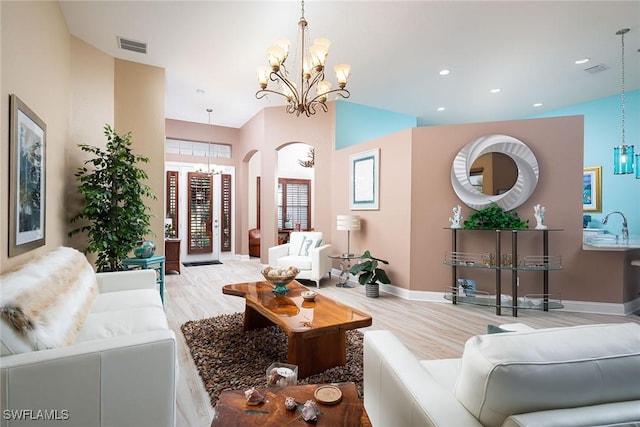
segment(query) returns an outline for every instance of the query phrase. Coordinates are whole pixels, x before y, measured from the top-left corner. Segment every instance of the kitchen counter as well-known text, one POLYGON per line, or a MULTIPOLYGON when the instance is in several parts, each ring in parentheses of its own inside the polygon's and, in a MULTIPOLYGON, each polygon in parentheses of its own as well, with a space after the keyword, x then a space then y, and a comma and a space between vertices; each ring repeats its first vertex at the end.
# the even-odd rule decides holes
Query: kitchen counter
POLYGON ((636 249, 640 249, 640 236, 631 236, 628 241, 623 241, 621 237, 617 238, 612 235, 598 235, 600 236, 587 238, 583 243, 583 250, 606 251, 623 251, 636 249))

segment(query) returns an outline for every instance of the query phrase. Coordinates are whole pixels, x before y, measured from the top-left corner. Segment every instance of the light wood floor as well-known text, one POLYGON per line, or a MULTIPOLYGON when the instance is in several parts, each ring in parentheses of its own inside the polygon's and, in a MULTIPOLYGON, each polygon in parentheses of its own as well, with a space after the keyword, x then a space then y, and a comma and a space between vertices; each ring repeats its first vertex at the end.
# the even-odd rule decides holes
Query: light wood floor
MULTIPOLYGON (((346 289, 335 287, 335 280, 327 277, 321 281, 320 293, 369 313, 373 318, 373 325, 367 329, 387 329, 393 331, 405 345, 421 359, 430 359, 460 357, 465 341, 473 335, 485 333, 487 324, 497 324, 523 322, 535 328, 600 323, 640 322, 640 316, 615 316, 551 311, 521 310, 518 319, 509 315, 496 316, 493 308, 457 304, 411 301, 382 293, 379 299, 367 298, 361 286, 346 289)), ((179 327, 183 322, 224 314, 244 311, 244 299, 237 297, 222 295, 221 288, 224 284, 261 280, 260 265, 258 259, 242 260, 222 258, 223 265, 183 267, 181 275, 171 274, 166 276, 166 311, 170 327, 175 331, 178 342, 179 374, 177 412, 177 427, 209 426, 214 414, 179 327)))

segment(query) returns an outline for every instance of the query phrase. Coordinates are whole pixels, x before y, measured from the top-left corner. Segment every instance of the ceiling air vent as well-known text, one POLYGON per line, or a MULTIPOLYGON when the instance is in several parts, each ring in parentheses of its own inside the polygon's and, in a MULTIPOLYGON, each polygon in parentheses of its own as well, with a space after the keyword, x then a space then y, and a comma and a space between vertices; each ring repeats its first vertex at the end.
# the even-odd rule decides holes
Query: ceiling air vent
POLYGON ((606 70, 610 68, 609 67, 603 64, 599 64, 585 69, 586 72, 593 74, 601 72, 606 70))
POLYGON ((122 37, 118 37, 118 44, 121 49, 132 51, 134 52, 146 54, 147 52, 147 43, 143 42, 133 41, 135 40, 126 39, 122 37))

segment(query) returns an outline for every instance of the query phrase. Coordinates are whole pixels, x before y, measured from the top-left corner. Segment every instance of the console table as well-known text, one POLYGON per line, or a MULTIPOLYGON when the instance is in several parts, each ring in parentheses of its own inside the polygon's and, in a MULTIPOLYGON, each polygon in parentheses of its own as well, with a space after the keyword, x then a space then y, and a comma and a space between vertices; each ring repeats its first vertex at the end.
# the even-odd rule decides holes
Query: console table
POLYGON ((123 261, 124 270, 145 269, 154 269, 156 272, 156 282, 158 286, 162 302, 164 303, 165 273, 165 256, 153 256, 148 258, 128 258, 123 261))
POLYGON ((496 307, 496 314, 500 315, 503 307, 512 309, 512 315, 517 317, 519 308, 527 308, 540 309, 547 311, 551 308, 563 308, 561 301, 550 298, 549 287, 549 272, 562 269, 561 256, 549 255, 548 241, 550 232, 563 231, 559 229, 484 229, 474 230, 450 228, 452 235, 452 250, 446 254, 444 263, 452 267, 452 278, 451 293, 445 293, 445 298, 450 299, 454 304, 461 303, 466 303, 496 307), (476 291, 471 295, 463 295, 458 291, 458 268, 475 268, 495 270, 495 296, 476 291), (464 253, 457 250, 459 233, 477 232, 492 233, 495 239, 495 253, 464 253), (542 271, 542 292, 538 294, 525 296, 526 304, 518 301, 518 274, 522 271, 542 271), (523 262, 519 262, 518 247, 518 235, 525 233, 542 233, 542 255, 526 255, 523 262), (501 271, 511 271, 511 302, 503 301, 502 293, 501 271), (511 236, 511 253, 503 252, 501 246, 501 238, 504 233, 511 236))

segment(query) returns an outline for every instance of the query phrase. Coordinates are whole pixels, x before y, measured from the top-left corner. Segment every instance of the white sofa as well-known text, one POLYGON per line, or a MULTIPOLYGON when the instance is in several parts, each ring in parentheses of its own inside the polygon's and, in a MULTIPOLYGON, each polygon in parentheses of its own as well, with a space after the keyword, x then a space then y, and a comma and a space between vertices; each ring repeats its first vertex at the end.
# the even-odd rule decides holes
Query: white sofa
POLYGON ((61 247, 0 277, 0 336, 1 340, 0 375, 1 427, 54 425, 91 427, 96 426, 175 426, 177 363, 175 334, 169 329, 156 283, 155 270, 144 270, 95 274, 84 255, 74 249, 61 247))
POLYGON ((332 265, 329 255, 331 255, 331 245, 323 243, 323 236, 322 232, 291 232, 290 235, 289 243, 284 244, 269 248, 268 253, 269 265, 273 267, 286 267, 293 266, 299 269, 298 279, 305 279, 315 281, 318 288, 321 278, 330 273, 332 265))
POLYGON ((623 323, 534 330, 525 326, 518 331, 472 337, 467 341, 461 359, 419 360, 389 331, 369 331, 364 336, 364 404, 374 427, 477 426, 535 426, 539 427, 640 426, 640 323, 623 323))

